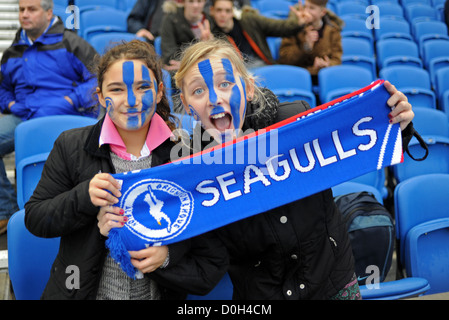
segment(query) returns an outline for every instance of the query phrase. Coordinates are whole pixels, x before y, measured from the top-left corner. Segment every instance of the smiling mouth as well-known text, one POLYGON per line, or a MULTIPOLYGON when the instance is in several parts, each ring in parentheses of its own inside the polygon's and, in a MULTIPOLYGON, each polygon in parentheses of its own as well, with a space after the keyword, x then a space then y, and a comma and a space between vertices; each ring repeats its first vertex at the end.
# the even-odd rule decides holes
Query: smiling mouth
POLYGON ((232 118, 231 115, 225 112, 221 112, 210 116, 210 120, 217 130, 222 131, 224 131, 230 129, 232 121, 231 122, 232 118))

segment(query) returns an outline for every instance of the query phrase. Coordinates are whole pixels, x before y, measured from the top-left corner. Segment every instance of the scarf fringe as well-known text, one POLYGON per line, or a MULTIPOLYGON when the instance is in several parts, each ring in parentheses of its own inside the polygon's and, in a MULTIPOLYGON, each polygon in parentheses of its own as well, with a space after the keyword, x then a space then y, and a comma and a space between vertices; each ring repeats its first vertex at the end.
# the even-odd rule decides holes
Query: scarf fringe
POLYGON ((119 264, 121 268, 130 278, 135 279, 138 272, 138 270, 133 266, 131 262, 131 258, 125 246, 118 229, 111 229, 109 233, 108 239, 106 241, 106 247, 109 249, 111 257, 119 264))

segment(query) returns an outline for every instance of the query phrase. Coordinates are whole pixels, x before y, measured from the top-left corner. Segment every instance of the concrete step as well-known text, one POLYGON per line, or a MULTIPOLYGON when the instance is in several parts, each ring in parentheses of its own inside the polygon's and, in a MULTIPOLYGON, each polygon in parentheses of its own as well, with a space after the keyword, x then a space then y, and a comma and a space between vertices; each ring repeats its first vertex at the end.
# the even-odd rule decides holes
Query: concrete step
POLYGON ((19 11, 19 7, 18 3, 0 3, 0 12, 17 12, 19 11))
POLYGON ((19 13, 17 12, 0 12, 0 20, 19 20, 19 13))
POLYGON ((10 45, 11 47, 12 41, 10 40, 0 40, 0 51, 2 52, 6 50, 10 45))
POLYGON ((16 30, 0 30, 0 40, 10 40, 12 44, 12 42, 13 38, 14 39, 16 32, 16 30))
POLYGON ((20 28, 20 24, 18 20, 0 20, 0 30, 17 30, 20 28))

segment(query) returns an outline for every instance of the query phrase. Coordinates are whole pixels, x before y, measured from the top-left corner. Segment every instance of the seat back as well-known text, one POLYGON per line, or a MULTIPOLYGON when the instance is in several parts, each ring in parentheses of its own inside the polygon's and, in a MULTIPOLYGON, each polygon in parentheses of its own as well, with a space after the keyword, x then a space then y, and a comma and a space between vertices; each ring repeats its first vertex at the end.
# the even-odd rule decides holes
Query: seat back
POLYGON ((413 118, 413 125, 416 130, 421 134, 419 135, 438 136, 449 137, 449 123, 447 115, 440 110, 416 107, 412 107, 416 117, 413 118))
POLYGON ((94 35, 90 38, 89 42, 96 50, 100 55, 104 54, 109 48, 124 41, 125 43, 132 40, 137 39, 143 40, 139 37, 132 33, 122 32, 108 32, 106 33, 102 33, 94 35))
POLYGON ((256 80, 261 86, 266 87, 273 91, 278 97, 281 102, 296 100, 306 100, 313 108, 316 104, 315 97, 312 91, 312 82, 310 73, 305 69, 297 66, 285 65, 272 65, 268 66, 265 66, 253 69, 252 72, 256 76, 256 80))
POLYGON ((36 237, 27 230, 24 223, 24 219, 25 213, 23 209, 14 214, 9 220, 7 230, 8 252, 8 271, 15 297, 18 300, 39 300, 50 275, 50 270, 58 251, 60 238, 52 238, 48 239, 36 237))
POLYGON ((422 67, 422 62, 419 53, 418 45, 412 40, 403 39, 395 38, 386 38, 376 42, 377 56, 377 60, 379 69, 389 66, 394 65, 408 65, 413 66, 422 67))
POLYGON ((406 20, 400 19, 387 19, 381 18, 380 23, 380 28, 374 30, 374 37, 376 41, 388 38, 403 38, 409 40, 413 40, 411 32, 410 24, 406 20))
POLYGON ((388 80, 396 86, 396 88, 406 94, 410 103, 415 107, 426 107, 436 109, 436 97, 432 87, 429 72, 425 69, 414 66, 405 65, 405 64, 403 65, 394 65, 382 68, 379 73, 380 78, 388 80))
POLYGON ((407 274, 412 276, 423 277, 429 281, 431 288, 428 293, 444 292, 449 291, 449 250, 448 242, 449 238, 449 197, 446 196, 449 189, 449 174, 429 174, 415 177, 402 182, 397 185, 394 192, 394 202, 396 217, 396 232, 400 245, 400 257, 406 268, 407 274))
POLYGON ((23 122, 18 125, 15 131, 15 159, 17 183, 17 201, 20 209, 22 208, 32 194, 40 178, 44 164, 53 146, 55 140, 63 131, 74 128, 91 125, 97 122, 97 119, 85 116, 67 115, 55 115, 28 120, 23 122))
MULTIPOLYGON (((404 153, 404 162, 393 166, 393 173, 398 182, 401 182, 413 177, 435 173, 449 173, 449 138, 440 136, 422 136, 429 150, 429 153, 426 159, 422 161, 415 161, 406 153, 404 153)), ((415 138, 413 138, 409 144, 408 148, 410 152, 415 158, 419 158, 423 156, 424 151, 415 138)))
POLYGON ((322 103, 328 102, 344 95, 355 91, 371 83, 374 79, 374 75, 368 70, 362 67, 350 65, 338 65, 334 66, 323 68, 318 72, 319 96, 322 103))
POLYGON ((80 34, 84 39, 88 41, 94 34, 108 32, 127 32, 127 13, 125 12, 111 7, 105 10, 90 10, 80 13, 80 28, 81 26, 80 34))

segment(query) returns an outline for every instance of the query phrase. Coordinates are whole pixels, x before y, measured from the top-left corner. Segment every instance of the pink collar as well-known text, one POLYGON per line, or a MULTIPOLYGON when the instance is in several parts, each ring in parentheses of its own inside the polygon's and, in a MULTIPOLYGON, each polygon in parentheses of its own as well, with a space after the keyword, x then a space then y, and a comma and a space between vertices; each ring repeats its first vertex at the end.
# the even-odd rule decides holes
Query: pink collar
MULTIPOLYGON (((102 127, 98 145, 109 144, 112 152, 113 152, 121 158, 128 160, 137 160, 138 158, 126 151, 126 147, 114 124, 107 113, 102 127)), ((151 121, 146 141, 141 151, 140 156, 141 157, 149 156, 152 151, 173 135, 170 129, 163 119, 156 113, 155 113, 151 121)))

